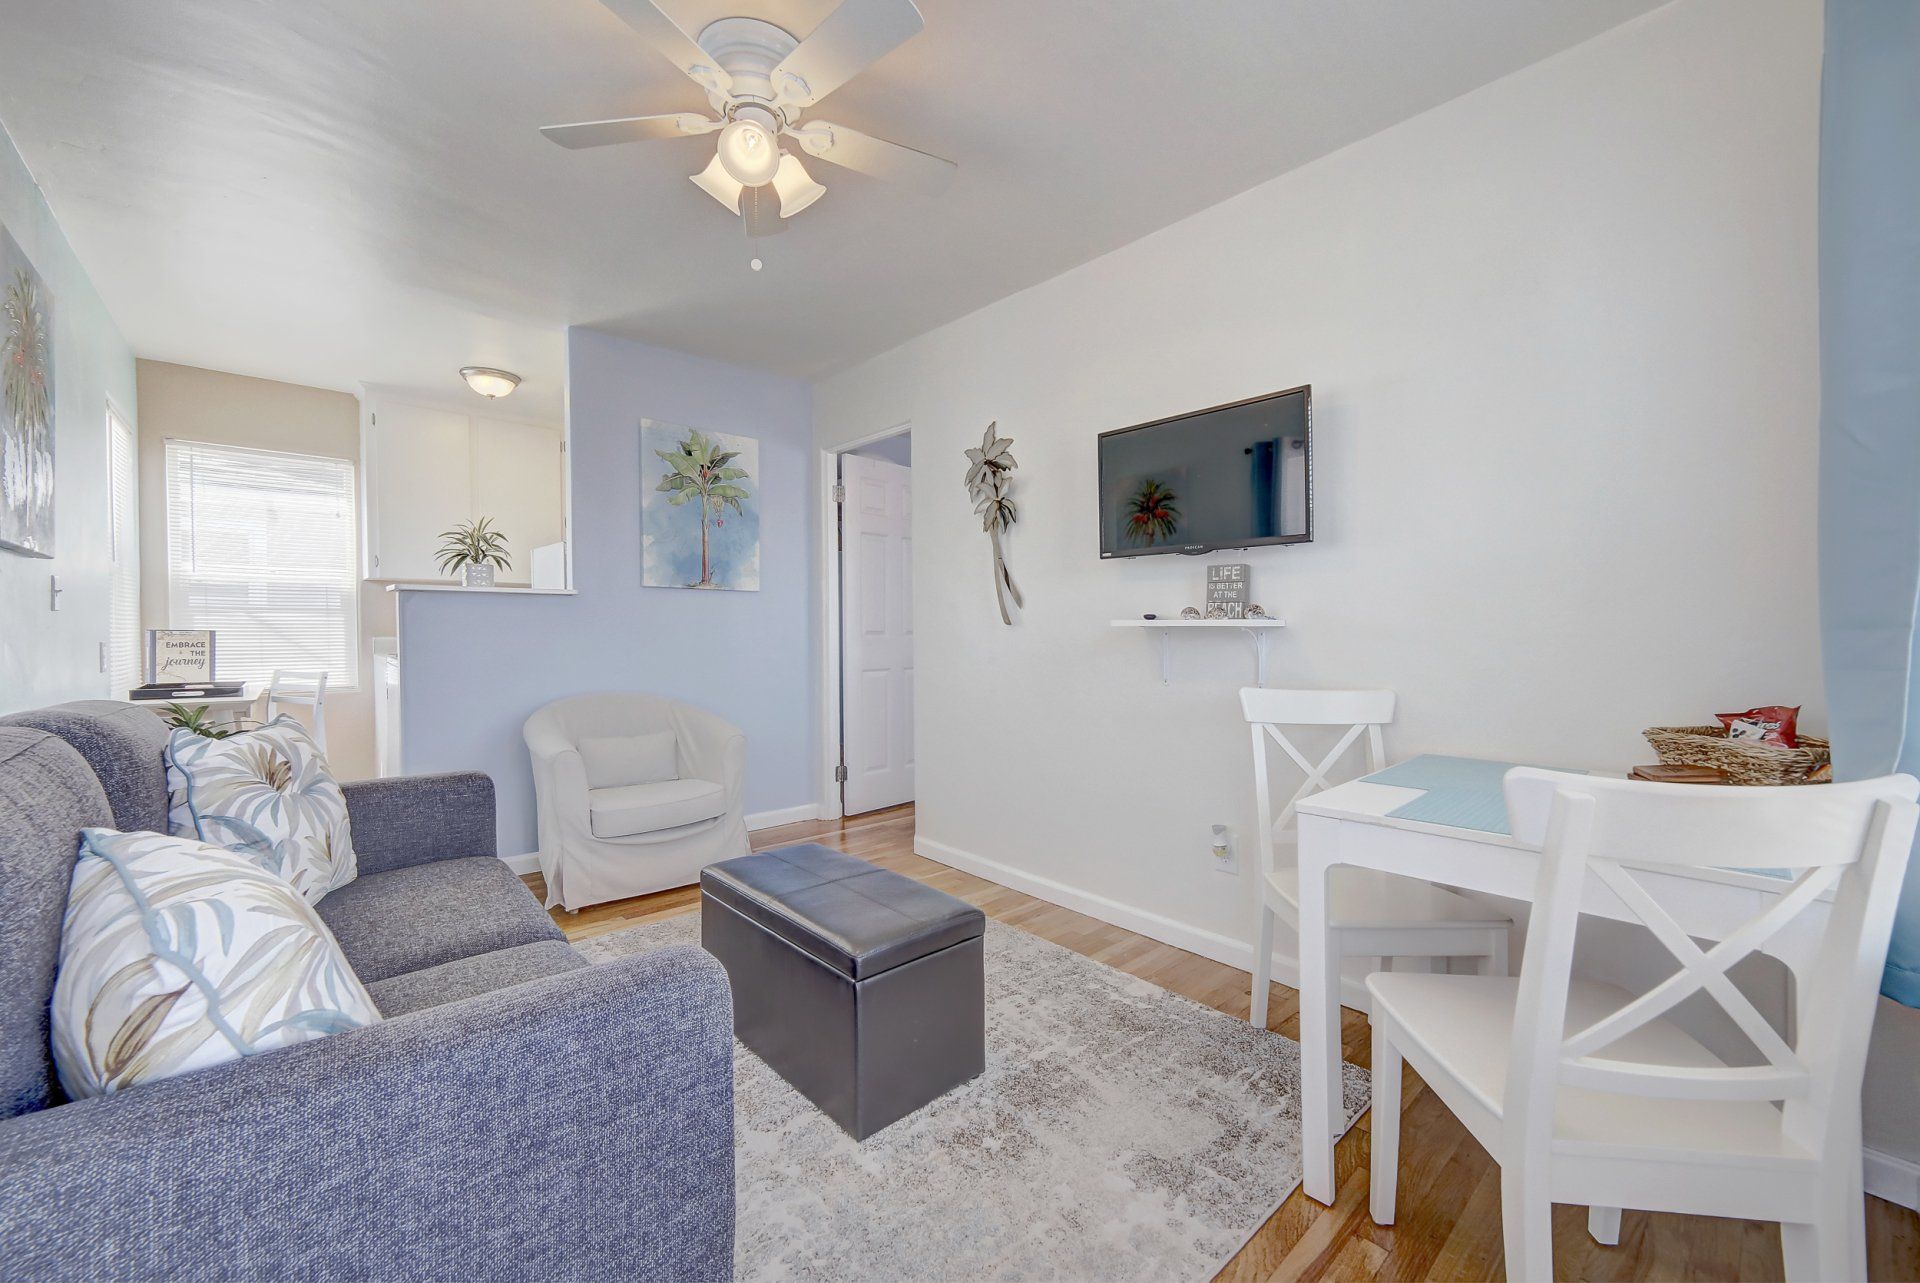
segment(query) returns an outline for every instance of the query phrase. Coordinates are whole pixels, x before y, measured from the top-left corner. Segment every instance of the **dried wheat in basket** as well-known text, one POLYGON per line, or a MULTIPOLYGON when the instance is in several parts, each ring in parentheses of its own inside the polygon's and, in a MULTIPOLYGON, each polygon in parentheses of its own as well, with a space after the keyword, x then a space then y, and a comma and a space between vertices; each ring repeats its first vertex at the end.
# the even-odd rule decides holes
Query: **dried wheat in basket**
POLYGON ((1831 760, 1828 740, 1804 735, 1798 737, 1798 747, 1791 748, 1749 740, 1729 740, 1724 726, 1651 727, 1643 732, 1662 764, 1712 767, 1726 772, 1733 784, 1762 786, 1807 784, 1811 773, 1831 760))

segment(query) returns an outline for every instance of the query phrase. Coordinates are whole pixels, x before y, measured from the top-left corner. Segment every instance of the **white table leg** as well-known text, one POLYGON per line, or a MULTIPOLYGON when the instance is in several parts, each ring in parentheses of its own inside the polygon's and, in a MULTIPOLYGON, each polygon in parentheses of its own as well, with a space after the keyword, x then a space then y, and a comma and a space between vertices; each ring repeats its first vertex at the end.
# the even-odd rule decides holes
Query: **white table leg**
POLYGON ((1318 831, 1322 827, 1303 815, 1299 833, 1299 940, 1303 1187, 1310 1198, 1331 1206, 1334 1200, 1334 1146, 1341 1120, 1339 968, 1327 922, 1328 834, 1318 831))

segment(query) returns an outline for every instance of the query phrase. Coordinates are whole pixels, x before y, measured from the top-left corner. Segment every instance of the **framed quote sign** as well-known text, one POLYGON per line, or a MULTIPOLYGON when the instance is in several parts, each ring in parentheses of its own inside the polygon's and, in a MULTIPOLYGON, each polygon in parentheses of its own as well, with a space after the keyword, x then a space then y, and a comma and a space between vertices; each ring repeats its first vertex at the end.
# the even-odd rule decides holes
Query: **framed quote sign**
POLYGON ((1242 619, 1246 616, 1249 597, 1249 564, 1213 564, 1207 567, 1206 603, 1208 618, 1242 619))
POLYGON ((147 634, 147 679, 150 684, 186 685, 210 683, 215 680, 215 633, 211 630, 148 629, 147 634))

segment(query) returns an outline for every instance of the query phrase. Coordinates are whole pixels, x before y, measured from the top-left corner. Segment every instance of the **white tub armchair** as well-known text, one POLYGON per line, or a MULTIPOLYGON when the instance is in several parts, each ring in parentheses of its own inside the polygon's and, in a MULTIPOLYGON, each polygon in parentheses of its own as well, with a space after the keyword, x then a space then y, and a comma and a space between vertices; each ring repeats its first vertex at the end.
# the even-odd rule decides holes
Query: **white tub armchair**
POLYGON ((547 888, 547 903, 575 911, 588 905, 695 883, 703 866, 750 851, 744 817, 746 738, 737 728, 710 712, 659 696, 612 691, 576 696, 540 708, 525 724, 524 736, 531 755, 538 810, 539 857, 547 888))

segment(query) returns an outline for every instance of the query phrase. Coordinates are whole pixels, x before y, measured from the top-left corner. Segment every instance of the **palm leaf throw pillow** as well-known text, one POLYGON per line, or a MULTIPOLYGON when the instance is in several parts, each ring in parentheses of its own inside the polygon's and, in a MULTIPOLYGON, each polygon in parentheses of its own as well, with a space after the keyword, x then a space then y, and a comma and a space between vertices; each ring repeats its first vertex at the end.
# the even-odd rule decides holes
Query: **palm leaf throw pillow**
POLYGON ((213 740, 183 728, 174 731, 166 752, 170 798, 170 826, 174 834, 238 852, 286 880, 311 903, 355 878, 356 867, 344 795, 329 771, 324 755, 297 720, 284 714, 262 728, 213 740))
POLYGON ((52 1003, 53 1051, 58 1076, 70 1099, 88 1098, 376 1022, 380 1015, 329 932, 305 898, 249 858, 191 840, 166 835, 85 829, 72 882, 52 1003))

